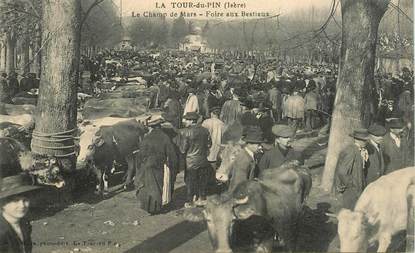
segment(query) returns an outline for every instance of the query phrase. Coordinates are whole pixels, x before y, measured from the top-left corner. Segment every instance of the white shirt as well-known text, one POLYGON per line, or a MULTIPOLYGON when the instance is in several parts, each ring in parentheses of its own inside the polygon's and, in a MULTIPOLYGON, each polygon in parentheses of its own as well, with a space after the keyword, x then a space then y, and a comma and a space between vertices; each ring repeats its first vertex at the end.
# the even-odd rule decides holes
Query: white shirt
POLYGON ((371 139, 370 140, 371 144, 375 147, 378 152, 380 151, 379 148, 379 144, 378 144, 371 139))
POLYGON ((245 148, 245 150, 252 159, 253 161, 254 159, 254 153, 252 151, 245 147, 244 150, 245 148))
POLYGON ((391 132, 390 134, 391 138, 395 141, 395 143, 399 149, 400 147, 401 141, 400 137, 399 137, 391 132))

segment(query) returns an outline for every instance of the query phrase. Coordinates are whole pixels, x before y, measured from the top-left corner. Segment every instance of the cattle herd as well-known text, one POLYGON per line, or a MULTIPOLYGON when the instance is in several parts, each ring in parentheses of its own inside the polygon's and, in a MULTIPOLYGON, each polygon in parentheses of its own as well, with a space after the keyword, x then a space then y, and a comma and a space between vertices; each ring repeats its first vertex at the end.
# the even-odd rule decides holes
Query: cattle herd
MULTIPOLYGON (((88 170, 96 184, 96 192, 101 196, 106 196, 109 190, 109 179, 120 170, 123 174, 125 186, 132 182, 134 175, 134 155, 147 132, 147 120, 156 115, 162 115, 163 111, 159 109, 166 100, 165 87, 171 90, 175 82, 179 83, 178 96, 185 100, 187 93, 180 90, 180 84, 187 82, 186 70, 194 78, 206 79, 203 75, 206 71, 202 58, 207 62, 212 75, 224 76, 217 71, 225 63, 216 64, 216 70, 211 68, 211 62, 204 56, 193 55, 189 57, 167 54, 167 60, 174 59, 177 66, 173 67, 167 61, 164 72, 153 63, 159 61, 160 54, 142 53, 134 56, 107 52, 95 59, 83 58, 83 84, 78 93, 78 132, 76 170, 88 170), (176 75, 181 77, 169 84, 165 81, 176 75), (141 58, 146 64, 139 63, 141 58)), ((209 196, 205 207, 186 208, 183 215, 186 220, 193 222, 206 222, 213 249, 218 253, 232 252, 240 234, 248 234, 251 242, 249 246, 254 252, 272 252, 276 243, 291 251, 296 251, 299 226, 312 185, 312 179, 309 169, 294 161, 283 164, 284 172, 269 169, 254 179, 233 182, 233 190, 209 196)), ((341 252, 357 252, 364 251, 377 242, 379 252, 386 252, 394 235, 407 228, 411 221, 408 217, 410 208, 415 205, 415 167, 408 167, 384 176, 367 186, 353 210, 343 209, 336 213, 327 213, 328 216, 338 220, 338 233, 341 252)), ((0 169, 3 177, 14 175, 22 171, 30 173, 39 184, 55 186, 61 188, 65 186, 65 181, 60 170, 59 160, 36 156, 30 152, 31 135, 36 123, 36 91, 32 90, 24 96, 15 97, 12 104, 0 104, 0 169)), ((238 153, 243 147, 238 144, 225 146, 219 154, 221 162, 216 171, 216 181, 226 183, 230 180, 230 172, 238 153)), ((278 74, 266 70, 273 64, 267 63, 261 68, 246 69, 246 76, 249 83, 257 78, 267 82, 278 74)), ((321 90, 330 93, 334 88, 335 76, 328 66, 317 66, 321 78, 327 74, 327 82, 317 84, 321 90)), ((312 71, 299 64, 291 66, 296 71, 312 71)), ((255 91, 246 97, 252 97, 251 102, 262 96, 259 90, 258 97, 252 96, 255 91)), ((327 102, 325 111, 331 112, 332 102, 327 102)), ((240 66, 232 60, 230 65, 236 70, 240 66)), ((386 111, 380 97, 379 107, 386 111)), ((321 126, 328 120, 321 116, 321 126)), ((220 87, 220 80, 216 85, 220 87)), ((208 72, 207 77, 212 78, 208 72)))

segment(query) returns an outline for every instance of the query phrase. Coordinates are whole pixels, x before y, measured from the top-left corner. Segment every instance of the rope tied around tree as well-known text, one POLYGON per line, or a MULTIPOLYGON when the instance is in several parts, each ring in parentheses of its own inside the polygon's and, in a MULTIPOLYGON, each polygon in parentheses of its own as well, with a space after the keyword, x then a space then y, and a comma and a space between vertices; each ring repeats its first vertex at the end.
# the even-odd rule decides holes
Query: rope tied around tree
POLYGON ((53 155, 58 158, 69 157, 78 153, 74 150, 77 146, 76 144, 63 146, 54 146, 53 143, 59 143, 77 140, 79 140, 79 137, 74 136, 73 133, 74 133, 79 129, 75 128, 73 129, 55 133, 44 133, 37 131, 33 131, 32 136, 32 140, 37 140, 41 142, 48 142, 52 144, 51 146, 46 146, 37 144, 32 141, 32 148, 36 147, 44 149, 57 150, 68 150, 69 153, 61 155, 55 155, 57 154, 53 155))

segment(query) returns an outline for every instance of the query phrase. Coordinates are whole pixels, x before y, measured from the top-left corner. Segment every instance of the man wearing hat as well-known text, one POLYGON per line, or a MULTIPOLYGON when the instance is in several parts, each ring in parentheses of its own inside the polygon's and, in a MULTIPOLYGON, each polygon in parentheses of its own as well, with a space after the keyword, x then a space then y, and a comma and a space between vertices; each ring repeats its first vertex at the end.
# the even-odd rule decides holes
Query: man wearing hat
POLYGON ((273 82, 272 84, 272 88, 269 90, 268 91, 268 100, 271 106, 272 111, 274 120, 278 123, 281 119, 282 114, 281 111, 282 99, 282 95, 281 91, 277 88, 278 83, 277 82, 273 82))
POLYGON ((219 106, 211 108, 210 116, 211 117, 203 121, 202 126, 205 128, 209 131, 212 144, 209 151, 208 161, 210 162, 214 169, 216 169, 216 163, 218 155, 222 141, 222 137, 224 128, 224 124, 219 118, 221 108, 219 106))
POLYGON ((136 172, 135 183, 137 190, 137 197, 141 204, 141 208, 150 213, 158 213, 163 206, 167 205, 171 201, 174 188, 175 179, 178 172, 178 154, 176 148, 168 135, 162 130, 161 126, 166 120, 160 116, 152 116, 148 122, 149 132, 145 135, 140 144, 139 151, 134 153, 134 160, 136 172))
POLYGON ((284 163, 290 161, 297 160, 303 162, 302 156, 300 152, 293 150, 290 143, 295 134, 295 129, 290 126, 281 124, 277 124, 272 127, 272 132, 275 136, 274 146, 263 154, 258 166, 260 175, 264 170, 270 169, 274 169, 280 167, 284 163))
POLYGON ((232 87, 231 90, 232 99, 227 101, 223 104, 220 116, 220 119, 224 122, 225 126, 231 125, 234 121, 239 120, 242 114, 242 106, 240 100, 240 93, 239 89, 235 90, 232 87))
POLYGON ((188 96, 186 101, 185 103, 183 116, 190 112, 199 112, 200 108, 198 97, 196 95, 196 90, 193 88, 189 88, 188 91, 188 96))
POLYGON ((201 206, 202 206, 206 203, 207 187, 210 165, 207 159, 211 142, 209 131, 197 123, 200 117, 199 113, 193 112, 189 112, 183 117, 186 128, 180 130, 180 133, 178 137, 179 149, 186 157, 185 181, 187 190, 187 199, 185 205, 186 208, 191 207, 195 204, 201 206), (195 203, 194 199, 198 199, 195 203))
POLYGON ((182 109, 176 93, 172 90, 170 90, 167 95, 167 99, 165 103, 164 102, 163 110, 164 112, 163 117, 169 122, 176 128, 179 128, 181 123, 181 111, 182 109))
POLYGON ((341 199, 343 208, 353 209, 356 202, 366 186, 365 175, 365 171, 367 167, 369 155, 366 148, 369 137, 368 129, 356 129, 350 136, 354 138, 354 143, 347 146, 340 152, 338 161, 336 167, 335 187, 336 193, 341 199))
POLYGON ((396 170, 404 168, 410 165, 408 161, 409 161, 409 156, 414 154, 408 154, 408 144, 406 138, 402 138, 403 132, 405 126, 403 120, 398 118, 394 118, 387 120, 387 127, 389 127, 389 131, 384 138, 384 149, 385 171, 385 175, 396 170))
POLYGON ((246 134, 241 140, 246 143, 242 151, 236 157, 231 167, 230 172, 231 176, 229 185, 228 192, 232 192, 239 183, 246 180, 254 178, 256 173, 255 169, 256 167, 256 161, 255 156, 259 151, 262 143, 266 141, 263 136, 263 133, 260 127, 256 126, 248 127, 246 134))
POLYGON ((373 124, 368 128, 369 138, 367 148, 369 156, 367 169, 366 176, 366 180, 367 184, 369 184, 377 179, 383 175, 385 170, 383 153, 383 138, 386 133, 386 129, 382 126, 377 124, 373 124))
POLYGON ((308 130, 312 130, 316 127, 315 122, 316 124, 316 119, 318 116, 317 110, 319 109, 319 102, 321 99, 316 91, 316 85, 314 81, 315 80, 310 80, 307 87, 307 92, 304 99, 305 122, 305 129, 308 130))
POLYGON ((25 252, 26 253, 30 253, 32 249, 31 232, 31 224, 24 218, 29 211, 30 201, 27 194, 42 187, 34 186, 30 177, 24 174, 20 174, 14 176, 6 177, 0 179, 0 204, 1 208, 0 225, 0 252, 17 253, 25 252))

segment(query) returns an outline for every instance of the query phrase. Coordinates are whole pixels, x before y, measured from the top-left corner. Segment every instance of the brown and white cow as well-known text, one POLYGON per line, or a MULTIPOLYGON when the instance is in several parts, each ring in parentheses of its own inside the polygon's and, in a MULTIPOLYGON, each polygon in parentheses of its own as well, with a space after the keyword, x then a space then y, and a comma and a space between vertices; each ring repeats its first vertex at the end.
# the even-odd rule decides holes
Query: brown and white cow
POLYGON ((116 123, 111 125, 102 125, 99 127, 93 127, 84 131, 80 138, 80 152, 78 156, 77 163, 77 168, 87 167, 93 172, 96 177, 98 183, 96 188, 98 193, 102 194, 107 191, 107 178, 113 171, 115 163, 121 165, 124 170, 133 166, 132 153, 139 148, 140 141, 144 135, 145 131, 145 126, 134 119, 130 119, 128 120, 120 120, 116 123))
POLYGON ((415 167, 407 167, 409 168, 400 169, 382 177, 368 185, 356 203, 354 210, 343 209, 337 214, 338 224, 338 233, 340 240, 340 252, 360 252, 365 251, 376 242, 378 242, 378 252, 386 252, 391 242, 392 236, 402 231, 406 230, 408 214, 407 193, 408 187, 415 182, 415 167))
POLYGON ((256 252, 272 252, 274 234, 277 233, 285 243, 286 247, 291 251, 295 251, 297 232, 297 226, 302 213, 305 198, 311 187, 311 176, 304 173, 299 173, 295 167, 279 174, 272 183, 261 180, 251 180, 242 182, 238 184, 232 193, 212 197, 208 198, 207 205, 203 210, 197 209, 187 209, 184 214, 185 218, 190 221, 199 221, 206 220, 209 234, 215 252, 232 252, 233 247, 231 238, 238 237, 238 234, 234 234, 233 226, 239 222, 244 221, 248 222, 251 219, 261 218, 259 222, 249 222, 247 227, 243 229, 247 231, 253 230, 254 243, 253 247, 256 252))

